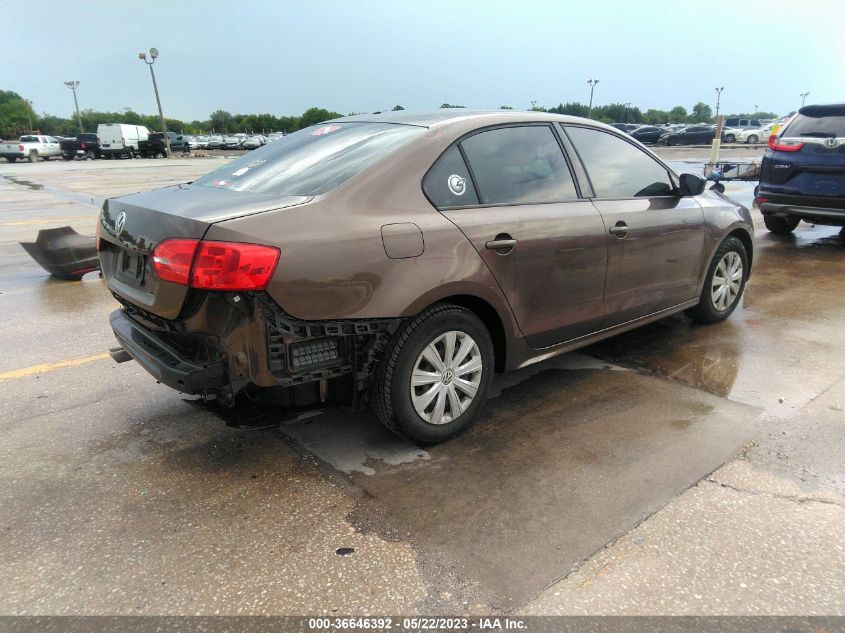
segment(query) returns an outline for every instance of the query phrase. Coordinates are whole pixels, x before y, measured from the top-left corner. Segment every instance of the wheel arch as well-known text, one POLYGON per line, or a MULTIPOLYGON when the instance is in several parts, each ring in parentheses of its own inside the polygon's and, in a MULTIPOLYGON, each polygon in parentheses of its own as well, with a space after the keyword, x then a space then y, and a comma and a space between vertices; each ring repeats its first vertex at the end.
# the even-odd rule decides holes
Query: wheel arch
POLYGON ((726 234, 725 240, 729 237, 734 237, 740 240, 745 248, 748 260, 748 272, 745 279, 750 278, 750 275, 753 268, 753 240, 750 234, 745 230, 741 228, 736 228, 727 235, 726 234))
POLYGON ((472 312, 481 319, 490 334, 493 343, 495 362, 494 366, 497 373, 505 370, 507 355, 507 338, 504 325, 496 309, 484 299, 473 295, 461 294, 447 297, 437 302, 455 304, 472 312))

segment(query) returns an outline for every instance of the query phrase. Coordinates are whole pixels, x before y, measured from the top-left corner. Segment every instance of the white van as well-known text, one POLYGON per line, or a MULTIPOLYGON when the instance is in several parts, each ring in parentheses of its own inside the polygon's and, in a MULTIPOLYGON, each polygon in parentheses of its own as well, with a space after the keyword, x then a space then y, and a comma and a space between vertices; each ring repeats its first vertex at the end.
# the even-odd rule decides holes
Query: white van
POLYGON ((101 153, 107 158, 124 155, 133 158, 139 153, 139 145, 148 140, 149 130, 144 126, 125 124, 99 124, 97 130, 100 141, 101 153))

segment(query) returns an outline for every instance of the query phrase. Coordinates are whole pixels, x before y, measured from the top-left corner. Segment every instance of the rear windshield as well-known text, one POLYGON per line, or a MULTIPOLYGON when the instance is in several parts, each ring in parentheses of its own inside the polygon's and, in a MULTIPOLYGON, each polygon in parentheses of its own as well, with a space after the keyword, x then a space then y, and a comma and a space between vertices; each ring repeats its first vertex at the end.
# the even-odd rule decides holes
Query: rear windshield
POLYGON ((38 143, 39 141, 38 137, 36 136, 22 136, 19 142, 24 143, 38 143))
POLYGON ((825 116, 810 116, 799 113, 795 117, 785 130, 783 136, 788 137, 845 137, 845 114, 825 116))
POLYGON ((424 133, 426 129, 421 127, 381 123, 329 123, 310 127, 285 136, 230 163, 195 181, 195 185, 251 192, 268 192, 292 195, 312 196, 328 192, 382 158, 424 133))

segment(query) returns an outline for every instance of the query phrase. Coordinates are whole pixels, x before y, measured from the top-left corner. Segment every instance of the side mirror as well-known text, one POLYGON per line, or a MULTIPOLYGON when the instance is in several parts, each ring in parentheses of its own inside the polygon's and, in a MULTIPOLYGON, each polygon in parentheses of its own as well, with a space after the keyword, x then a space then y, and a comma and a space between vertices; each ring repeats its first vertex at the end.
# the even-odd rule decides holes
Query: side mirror
POLYGON ((682 196, 696 196, 702 194, 706 185, 706 180, 703 178, 694 174, 688 173, 683 173, 679 177, 680 192, 682 196))

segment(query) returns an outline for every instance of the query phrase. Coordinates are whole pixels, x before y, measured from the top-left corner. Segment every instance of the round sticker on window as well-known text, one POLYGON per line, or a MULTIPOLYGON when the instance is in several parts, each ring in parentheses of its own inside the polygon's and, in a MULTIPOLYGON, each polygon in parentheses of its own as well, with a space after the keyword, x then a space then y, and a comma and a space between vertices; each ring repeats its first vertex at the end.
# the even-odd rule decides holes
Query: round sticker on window
POLYGON ((447 183, 448 187, 452 194, 459 196, 463 195, 466 190, 466 178, 462 177, 459 175, 454 174, 449 176, 447 183))

